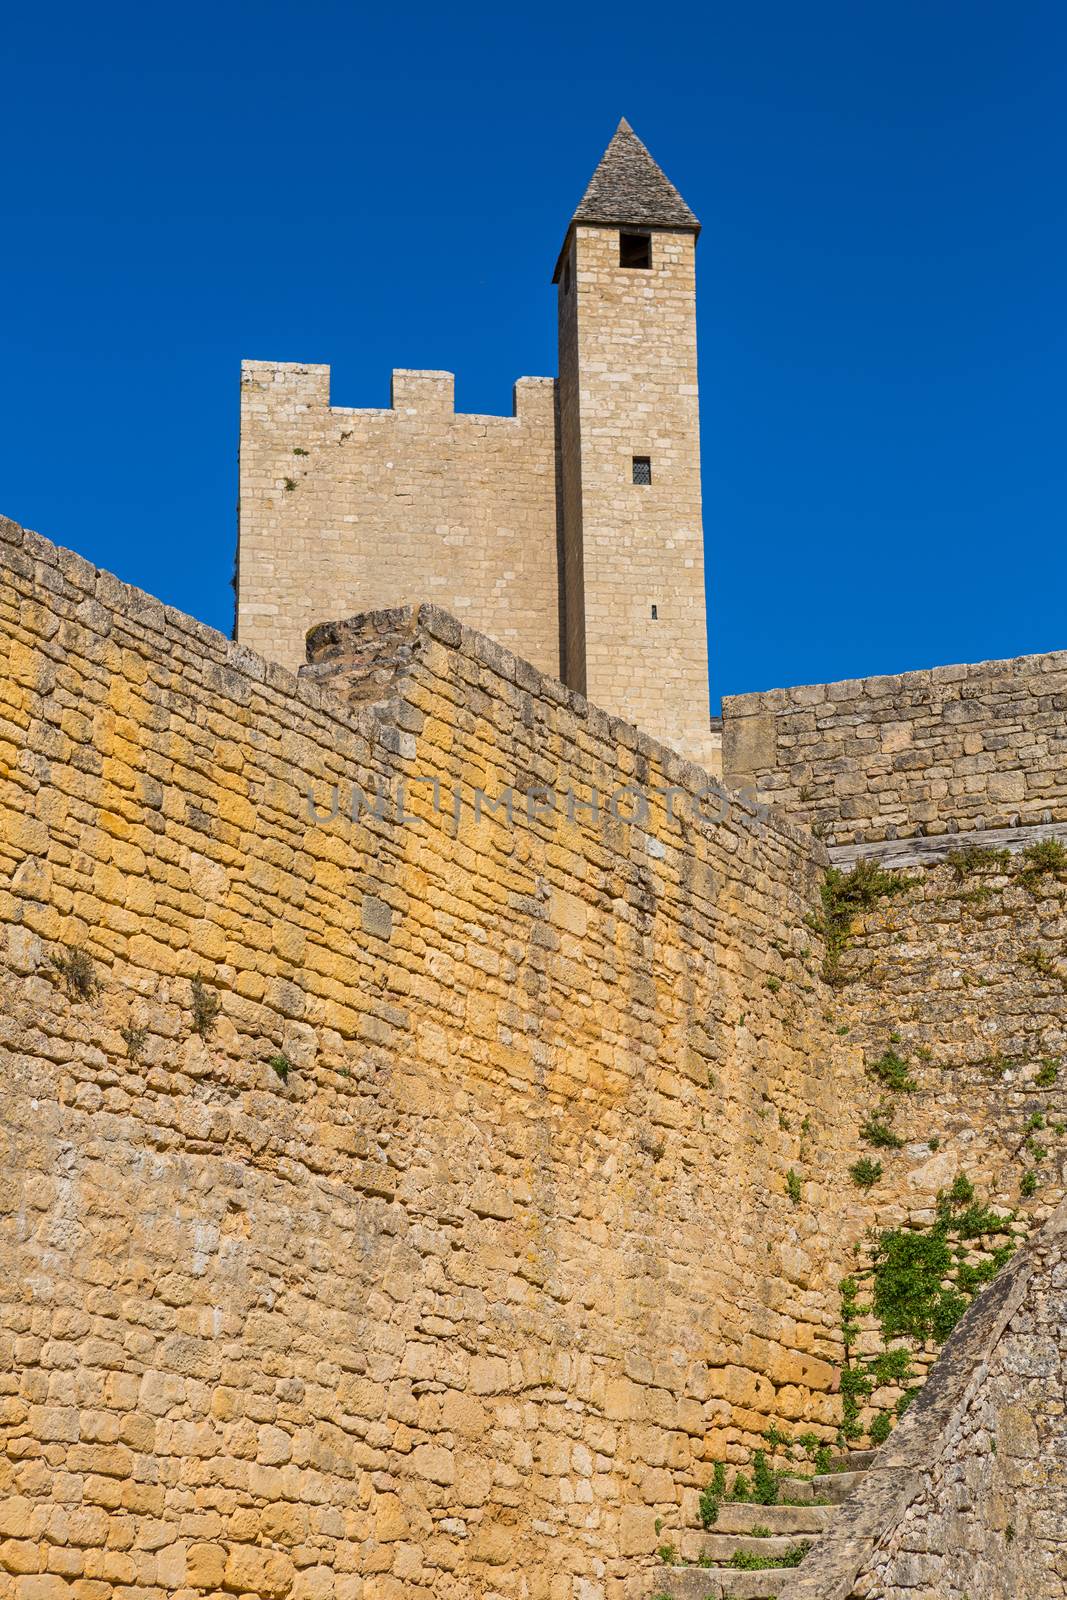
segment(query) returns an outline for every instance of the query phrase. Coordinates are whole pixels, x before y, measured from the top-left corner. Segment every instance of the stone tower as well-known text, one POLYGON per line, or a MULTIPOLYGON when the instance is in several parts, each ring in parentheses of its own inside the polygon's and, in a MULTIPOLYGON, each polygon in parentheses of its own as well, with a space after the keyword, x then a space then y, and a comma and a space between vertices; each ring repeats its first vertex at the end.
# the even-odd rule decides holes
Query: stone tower
POLYGON ((337 617, 430 600, 575 689, 703 765, 718 770, 719 741, 710 728, 701 526, 694 261, 698 221, 624 121, 612 140, 571 222, 558 265, 560 378, 519 378, 509 418, 456 413, 451 373, 395 370, 389 407, 357 408, 332 405, 328 366, 246 360, 242 372, 236 637, 293 669, 302 664, 307 629, 337 617))
POLYGON ((695 250, 700 224, 624 119, 598 165, 571 222, 556 268, 559 315, 559 402, 564 548, 564 680, 599 704, 705 764, 709 759, 709 695, 701 504, 695 300, 695 250))

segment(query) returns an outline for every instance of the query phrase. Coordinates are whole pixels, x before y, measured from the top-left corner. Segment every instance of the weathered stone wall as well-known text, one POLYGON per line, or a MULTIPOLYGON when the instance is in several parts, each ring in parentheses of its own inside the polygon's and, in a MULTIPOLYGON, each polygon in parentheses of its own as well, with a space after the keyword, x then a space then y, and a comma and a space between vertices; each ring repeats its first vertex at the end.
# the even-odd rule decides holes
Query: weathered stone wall
MULTIPOLYGON (((1027 857, 1017 852, 967 868, 949 862, 908 871, 909 890, 859 918, 841 966, 847 981, 839 993, 840 1016, 866 1065, 865 1091, 858 1095, 848 1134, 852 1145, 848 1166, 864 1158, 879 1163, 879 1178, 863 1193, 852 1225, 858 1238, 861 1228, 928 1230, 935 1222, 937 1201, 960 1177, 971 1184, 978 1204, 991 1206, 1005 1218, 1004 1233, 968 1243, 968 1262, 981 1267, 993 1248, 1024 1235, 1051 1213, 1067 1194, 1067 965, 1059 955, 1067 946, 1067 874, 1030 872, 1027 857), (877 1072, 888 1051, 901 1063, 908 1088, 893 1090, 877 1072), (873 1116, 887 1124, 901 1147, 877 1148, 863 1130, 873 1116), (1036 969, 1034 952, 1048 954, 1052 970, 1036 969)), ((877 1390, 860 1409, 863 1427, 892 1406, 901 1391, 893 1386, 877 1390)), ((938 1353, 933 1341, 914 1347, 913 1372, 921 1380, 938 1353)), ((875 1318, 862 1320, 861 1354, 882 1349, 875 1318)), ((860 1270, 870 1259, 862 1249, 852 1266, 860 1270)), ((870 1281, 862 1280, 861 1301, 869 1300, 870 1281)))
POLYGON ((926 1388, 834 1524, 832 1533, 784 1586, 781 1600, 912 1600, 935 1594, 939 1600, 1055 1600, 1067 1593, 1067 1468, 1064 1463, 1064 1394, 1067 1389, 1067 1206, 1062 1206, 973 1307, 950 1340, 926 1388))
MULTIPOLYGON (((1026 855, 1017 852, 958 869, 951 863, 916 867, 899 876, 906 887, 855 918, 823 1016, 835 1034, 856 1049, 861 1064, 833 1152, 818 1171, 828 1203, 839 1204, 847 1273, 857 1276, 858 1304, 868 1307, 872 1296, 870 1231, 928 1235, 937 1224, 939 1200, 961 1179, 972 1185, 974 1203, 1001 1216, 1004 1229, 962 1240, 967 1268, 982 1269, 993 1261, 993 1251, 1023 1241, 1067 1196, 1067 965, 1058 953, 1067 948, 1067 872, 1034 872, 1026 855), (877 1175, 867 1188, 854 1181, 853 1171, 863 1160, 877 1165, 877 1175), (890 1149, 872 1142, 869 1126, 877 1120, 898 1142, 890 1149), (878 1071, 888 1051, 897 1059, 896 1089, 878 1071), (1055 953, 1052 971, 1036 970, 1031 958, 1035 949, 1055 953)), ((932 1338, 908 1342, 912 1371, 905 1383, 882 1381, 859 1404, 857 1446, 869 1446, 871 1425, 892 1416, 904 1390, 921 1384, 937 1359, 939 1343, 932 1338)), ((694 1561, 703 1547, 694 1507, 683 1498, 677 1518, 664 1520, 664 1538, 694 1561)), ((887 1349, 877 1316, 861 1312, 852 1358, 864 1361, 887 1349)), ((834 1361, 841 1370, 843 1318, 837 1280, 826 1283, 827 1306, 838 1338, 834 1361)), ((782 995, 807 978, 785 965, 770 975, 782 995)), ((796 1449, 784 1448, 774 1456, 776 1466, 797 1465, 796 1449)), ((811 1144, 806 1141, 795 1169, 806 1182, 811 1144)), ((805 1428, 785 1422, 780 1430, 792 1442, 805 1428)), ((640 1594, 654 1594, 668 1585, 653 1580, 640 1594)), ((819 1125, 813 1143, 821 1145, 825 1130, 819 1125)), ((824 1443, 834 1435, 816 1427, 824 1443)))
POLYGON ((4 1096, 0 1319, 3 1360, 0 1569, 15 1600, 236 1593, 355 1600, 502 1595, 614 1600, 634 1566, 653 1563, 657 1518, 690 1513, 715 1457, 748 1452, 771 1418, 834 1423, 835 1285, 847 1246, 842 1169, 859 1053, 836 1033, 810 928, 822 860, 805 836, 714 794, 697 817, 703 775, 436 611, 383 619, 375 639, 324 638, 310 679, 289 673, 4 522, 0 750, 0 1034, 4 1096), (474 792, 541 786, 603 796, 600 810, 474 813, 474 792), (392 786, 382 813, 346 820, 354 787, 392 786), (650 794, 648 818, 626 823, 634 797, 605 806, 622 781, 650 794), (366 671, 383 674, 383 701, 365 702, 366 671))
POLYGON ((728 784, 757 783, 760 795, 816 829, 827 843, 845 843, 1067 819, 1067 651, 1049 654, 728 697, 723 702, 723 764, 728 784))
MULTIPOLYGON (((894 1129, 908 1141, 909 1152, 928 1156, 909 1173, 903 1189, 921 1209, 962 1170, 987 1197, 1008 1208, 1020 1208, 1023 1174, 1034 1171, 1038 1188, 1023 1211, 1040 1218, 1052 1210, 1067 1193, 1067 960, 1067 875, 1049 872, 1030 876, 1025 857, 1019 854, 959 873, 951 863, 908 872, 911 889, 860 920, 843 968, 851 980, 842 992, 852 1038, 870 1066, 890 1047, 905 1063, 914 1091, 892 1094, 869 1072, 869 1103, 892 1103, 894 1129), (1045 1125, 1027 1132, 1027 1124, 1036 1113, 1045 1125)), ((901 1158, 882 1151, 883 1164, 891 1177, 901 1158)))
POLYGON ((548 377, 518 380, 513 418, 455 413, 452 373, 394 371, 390 410, 330 406, 329 367, 249 361, 242 366, 238 601, 236 635, 239 641, 294 670, 303 662, 306 629, 340 615, 427 600, 444 606, 468 625, 488 632, 546 673, 560 674, 555 385, 548 377))

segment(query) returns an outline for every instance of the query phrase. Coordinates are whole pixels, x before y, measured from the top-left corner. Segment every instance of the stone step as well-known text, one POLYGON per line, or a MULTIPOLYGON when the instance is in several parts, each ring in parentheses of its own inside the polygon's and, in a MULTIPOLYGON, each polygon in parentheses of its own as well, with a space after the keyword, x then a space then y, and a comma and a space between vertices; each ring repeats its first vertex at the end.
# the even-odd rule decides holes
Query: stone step
POLYGON ((814 1478, 810 1477, 803 1478, 786 1476, 780 1482, 780 1496, 785 1499, 803 1505, 811 1505, 815 1498, 814 1478))
MULTIPOLYGON (((835 1516, 837 1506, 847 1499, 866 1469, 855 1464, 873 1452, 853 1452, 848 1459, 853 1470, 821 1474, 808 1478, 784 1478, 781 1483, 781 1495, 800 1504, 766 1506, 749 1502, 722 1503, 714 1529, 697 1536, 700 1559, 727 1561, 737 1550, 778 1558, 800 1542, 814 1544, 835 1516), (768 1536, 752 1537, 751 1527, 762 1526, 772 1530, 768 1536)), ((774 1567, 752 1571, 729 1566, 688 1565, 664 1567, 648 1575, 647 1600, 777 1600, 780 1588, 788 1581, 795 1567, 774 1567)), ((694 1554, 694 1534, 687 1529, 683 1540, 685 1556, 694 1554)))
POLYGON ((818 1474, 808 1478, 798 1478, 786 1477, 781 1480, 780 1494, 783 1499, 809 1504, 815 1501, 824 1501, 836 1505, 846 1500, 863 1475, 862 1471, 818 1474))
POLYGON ((831 1472, 835 1474, 839 1473, 865 1471, 870 1467, 878 1453, 877 1449, 852 1450, 845 1454, 831 1458, 831 1472))
POLYGON ((848 1498, 863 1476, 863 1470, 850 1471, 816 1475, 811 1481, 815 1498, 828 1499, 833 1504, 840 1504, 848 1498))
POLYGON ((810 1536, 802 1541, 791 1535, 776 1535, 757 1537, 751 1535, 723 1533, 710 1533, 704 1536, 702 1556, 718 1563, 727 1564, 736 1551, 767 1557, 783 1557, 799 1543, 814 1543, 817 1536, 810 1536))
POLYGON ((780 1505, 766 1506, 744 1502, 738 1503, 725 1502, 720 1505, 718 1519, 707 1532, 717 1534, 737 1533, 746 1535, 754 1524, 769 1527, 774 1535, 785 1534, 813 1536, 825 1531, 836 1514, 836 1505, 780 1505))
POLYGON ((648 1592, 651 1600, 717 1600, 776 1600, 780 1589, 796 1568, 777 1568, 760 1571, 744 1571, 726 1568, 672 1567, 653 1577, 648 1592))

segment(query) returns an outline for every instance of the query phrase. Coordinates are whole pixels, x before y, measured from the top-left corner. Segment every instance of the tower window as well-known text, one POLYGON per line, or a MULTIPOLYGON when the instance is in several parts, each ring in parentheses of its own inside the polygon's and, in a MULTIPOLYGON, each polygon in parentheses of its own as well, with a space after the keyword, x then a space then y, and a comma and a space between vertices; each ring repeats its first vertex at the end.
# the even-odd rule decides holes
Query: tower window
POLYGON ((652 479, 650 456, 633 456, 632 461, 632 480, 634 484, 645 485, 651 485, 652 479))
POLYGON ((651 257, 651 238, 649 234, 628 232, 620 232, 620 266, 629 269, 650 269, 652 264, 651 257))
POLYGON ((658 607, 656 603, 651 604, 651 616, 652 620, 658 620, 658 607))

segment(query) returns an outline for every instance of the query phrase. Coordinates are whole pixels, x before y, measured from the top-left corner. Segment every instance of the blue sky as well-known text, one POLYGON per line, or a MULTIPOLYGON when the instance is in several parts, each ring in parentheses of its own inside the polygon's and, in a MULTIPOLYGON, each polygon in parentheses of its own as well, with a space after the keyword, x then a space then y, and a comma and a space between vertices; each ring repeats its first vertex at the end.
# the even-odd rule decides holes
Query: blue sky
POLYGON ((508 412, 513 378, 557 369, 551 271, 567 220, 620 115, 626 115, 705 224, 698 255, 705 520, 713 694, 1067 647, 1067 219, 1067 10, 1058 3, 910 0, 699 5, 380 6, 192 2, 184 6, 27 6, 6 12, 0 423, 0 510, 228 632, 232 615, 239 363, 243 356, 331 362, 335 403, 385 405, 391 366, 454 369, 461 409, 508 412))

